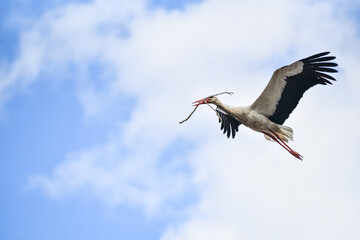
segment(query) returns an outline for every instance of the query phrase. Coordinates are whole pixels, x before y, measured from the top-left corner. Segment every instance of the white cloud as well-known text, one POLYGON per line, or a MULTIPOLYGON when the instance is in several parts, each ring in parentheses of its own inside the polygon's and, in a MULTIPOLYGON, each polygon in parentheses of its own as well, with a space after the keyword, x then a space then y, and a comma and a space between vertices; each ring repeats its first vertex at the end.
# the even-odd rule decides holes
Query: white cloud
POLYGON ((121 203, 126 203, 144 208, 148 214, 155 214, 159 211, 159 207, 168 209, 168 201, 174 201, 178 198, 181 202, 182 194, 192 193, 184 188, 190 183, 185 177, 184 172, 177 169, 181 163, 177 163, 176 159, 164 166, 159 170, 157 166, 156 158, 159 153, 155 151, 150 153, 148 150, 145 157, 141 154, 131 152, 125 153, 128 149, 121 149, 121 143, 116 141, 112 141, 102 146, 82 152, 70 154, 65 161, 57 166, 50 178, 38 175, 29 177, 29 187, 41 187, 46 195, 55 198, 62 198, 67 195, 79 191, 83 193, 95 196, 110 206, 115 206, 121 203))
POLYGON ((80 192, 91 195, 111 205, 124 204, 138 204, 151 214, 161 214, 162 208, 196 188, 199 192, 199 201, 194 205, 188 219, 170 227, 164 232, 163 239, 308 239, 358 239, 360 235, 358 228, 360 222, 359 211, 360 190, 356 183, 360 181, 356 147, 359 140, 359 129, 354 122, 360 116, 358 92, 359 36, 355 29, 359 25, 346 16, 347 7, 339 9, 336 3, 324 1, 315 2, 231 1, 206 1, 188 6, 185 11, 147 10, 143 1, 125 1, 115 2, 108 0, 82 4, 71 4, 47 13, 22 35, 19 58, 10 66, 0 87, 1 97, 36 80, 41 72, 54 71, 54 75, 63 74, 69 64, 76 65, 79 102, 83 103, 85 115, 89 118, 107 115, 118 104, 117 100, 122 93, 137 99, 129 121, 118 120, 111 127, 112 133, 107 142, 97 147, 70 153, 64 162, 60 163, 49 176, 37 175, 30 177, 30 184, 41 189, 51 197, 61 197, 80 192), (188 114, 191 101, 209 94, 226 90, 235 91, 237 96, 222 98, 236 104, 250 104, 261 91, 275 68, 300 58, 323 50, 331 50, 338 58, 340 73, 334 86, 313 88, 305 97, 286 124, 294 128, 295 140, 291 145, 304 156, 304 162, 297 161, 279 146, 264 140, 262 136, 242 127, 235 141, 228 140, 219 132, 216 117, 210 109, 201 108, 189 122, 180 126, 176 123, 188 114), (197 145, 195 149, 172 156, 164 165, 159 159, 171 142, 176 143, 179 138, 197 145), (101 65, 103 74, 100 78, 91 78, 89 71, 93 62, 101 65), (185 166, 190 171, 180 170, 185 166))

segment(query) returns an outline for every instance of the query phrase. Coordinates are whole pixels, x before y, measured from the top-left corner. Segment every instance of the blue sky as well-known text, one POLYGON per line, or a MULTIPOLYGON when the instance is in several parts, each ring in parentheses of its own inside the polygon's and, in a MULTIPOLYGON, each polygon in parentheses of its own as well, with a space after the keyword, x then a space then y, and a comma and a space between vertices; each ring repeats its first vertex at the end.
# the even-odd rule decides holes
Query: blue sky
MULTIPOLYGON (((47 74, 38 77, 38 81, 14 96, 2 106, 3 108, 0 125, 1 132, 0 141, 3 151, 0 152, 1 166, 1 185, 2 198, 0 207, 1 211, 1 239, 120 239, 157 239, 161 234, 168 220, 166 216, 150 219, 141 211, 135 207, 129 206, 119 206, 109 209, 97 201, 87 197, 78 196, 67 198, 57 201, 45 198, 39 192, 29 191, 26 183, 28 176, 34 173, 47 173, 59 162, 61 162, 69 151, 90 147, 105 141, 110 130, 106 125, 111 121, 111 115, 106 121, 100 120, 89 123, 85 123, 83 111, 75 95, 75 88, 71 71, 63 75, 62 83, 55 83, 47 81, 47 74)), ((23 28, 28 28, 29 24, 18 25, 16 19, 20 17, 27 19, 36 19, 52 8, 64 5, 73 1, 51 1, 33 2, 15 1, 9 2, 3 1, 1 5, 1 28, 0 51, 3 64, 9 64, 16 59, 19 53, 19 39, 23 28)), ((187 2, 154 1, 148 5, 154 8, 164 8, 168 10, 182 9, 187 2)), ((124 107, 125 111, 115 117, 127 120, 129 115, 130 107, 124 107)), ((94 65, 89 71, 93 76, 102 70, 94 65)), ((130 99, 124 103, 133 105, 130 99)))
POLYGON ((0 239, 220 239, 318 239, 358 239, 360 235, 360 190, 358 186, 360 169, 357 157, 360 128, 353 122, 360 117, 358 87, 360 39, 359 3, 355 1, 295 1, 291 4, 284 1, 274 4, 270 1, 244 2, 227 0, 143 1, 24 1, 0 2, 0 176, 0 239), (200 108, 186 124, 177 125, 191 110, 191 102, 214 92, 235 91, 234 97, 223 97, 222 101, 237 105, 250 104, 259 94, 275 69, 312 54, 330 49, 339 63, 338 81, 333 86, 312 88, 285 124, 294 128, 296 140, 290 144, 305 157, 301 164, 278 146, 268 142, 260 135, 242 127, 236 139, 229 142, 220 132, 216 116, 210 109, 200 108))

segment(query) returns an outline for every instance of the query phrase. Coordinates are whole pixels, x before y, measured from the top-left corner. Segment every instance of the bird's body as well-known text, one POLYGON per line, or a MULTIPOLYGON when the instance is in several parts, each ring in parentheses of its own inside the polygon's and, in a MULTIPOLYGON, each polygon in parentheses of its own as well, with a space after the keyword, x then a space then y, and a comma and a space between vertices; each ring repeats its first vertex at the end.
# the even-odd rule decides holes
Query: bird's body
POLYGON ((296 107, 306 90, 317 84, 323 84, 321 85, 331 84, 330 80, 336 80, 331 76, 323 72, 337 72, 334 68, 337 64, 329 61, 336 58, 332 56, 325 56, 330 52, 323 52, 295 62, 287 66, 277 69, 274 73, 268 84, 259 97, 250 106, 242 107, 232 107, 224 105, 216 96, 218 94, 207 97, 193 103, 197 106, 203 104, 213 104, 217 106, 216 111, 219 117, 221 124, 221 129, 229 138, 231 134, 233 139, 241 123, 255 131, 263 133, 266 139, 277 142, 294 156, 301 160, 302 156, 287 145, 286 142, 293 139, 293 130, 289 127, 282 125, 296 107))

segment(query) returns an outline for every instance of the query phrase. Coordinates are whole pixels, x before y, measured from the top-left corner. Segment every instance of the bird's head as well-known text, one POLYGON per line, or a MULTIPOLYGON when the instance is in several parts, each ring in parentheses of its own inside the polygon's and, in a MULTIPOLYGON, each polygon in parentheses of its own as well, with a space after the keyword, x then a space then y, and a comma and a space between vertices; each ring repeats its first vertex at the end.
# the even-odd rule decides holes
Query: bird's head
POLYGON ((216 96, 212 95, 210 96, 209 96, 205 98, 203 98, 192 103, 195 106, 200 106, 198 105, 207 104, 214 103, 219 99, 216 96))
POLYGON ((194 106, 198 106, 204 104, 212 104, 210 103, 217 105, 217 104, 219 101, 217 97, 215 96, 222 94, 228 94, 232 95, 234 93, 230 92, 223 92, 221 93, 216 94, 212 95, 211 95, 205 98, 203 98, 192 103, 194 106))
POLYGON ((194 109, 188 117, 184 120, 179 122, 180 124, 183 123, 189 119, 196 110, 199 105, 207 104, 210 107, 216 112, 220 119, 221 119, 219 115, 214 108, 210 105, 208 104, 214 104, 218 106, 221 104, 217 97, 215 96, 222 94, 227 94, 231 95, 234 93, 230 92, 222 92, 217 94, 211 95, 205 98, 203 98, 192 103, 195 107, 194 109))

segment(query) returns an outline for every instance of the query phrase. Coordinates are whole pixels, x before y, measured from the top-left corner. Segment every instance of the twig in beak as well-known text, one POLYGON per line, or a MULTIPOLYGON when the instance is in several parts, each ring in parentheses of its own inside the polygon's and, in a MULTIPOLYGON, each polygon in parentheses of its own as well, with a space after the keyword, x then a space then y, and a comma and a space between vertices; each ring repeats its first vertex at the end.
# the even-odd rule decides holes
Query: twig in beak
POLYGON ((220 95, 225 94, 233 95, 235 93, 231 92, 220 92, 222 93, 218 93, 211 96, 216 96, 220 95))
MULTIPOLYGON (((181 124, 188 120, 193 114, 196 110, 199 105, 204 104, 208 105, 217 115, 221 122, 222 120, 222 119, 217 111, 210 105, 204 100, 207 98, 203 98, 203 99, 193 102, 193 103, 195 107, 194 109, 190 114, 185 120, 179 122, 179 124, 181 124)), ((227 94, 231 95, 234 93, 232 92, 220 92, 222 93, 218 93, 210 96, 211 97, 217 96, 223 94, 227 94)))
POLYGON ((194 109, 188 117, 184 120, 179 122, 179 124, 181 124, 188 120, 193 114, 195 112, 199 105, 196 105, 194 109))

